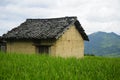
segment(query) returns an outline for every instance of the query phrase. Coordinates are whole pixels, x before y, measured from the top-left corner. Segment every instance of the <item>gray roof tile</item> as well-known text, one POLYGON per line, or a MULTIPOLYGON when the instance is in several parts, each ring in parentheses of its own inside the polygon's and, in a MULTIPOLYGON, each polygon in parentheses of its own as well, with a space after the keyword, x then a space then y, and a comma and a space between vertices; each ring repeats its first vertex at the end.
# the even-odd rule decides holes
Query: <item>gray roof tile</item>
POLYGON ((87 36, 82 27, 77 19, 77 17, 61 17, 63 18, 59 18, 43 19, 28 19, 23 23, 19 26, 15 28, 10 31, 8 31, 8 33, 3 35, 3 38, 6 39, 52 39, 56 38, 56 39, 60 37, 64 31, 65 30, 70 26, 68 25, 75 24, 76 26, 76 27, 82 36, 84 40, 89 40, 87 36))

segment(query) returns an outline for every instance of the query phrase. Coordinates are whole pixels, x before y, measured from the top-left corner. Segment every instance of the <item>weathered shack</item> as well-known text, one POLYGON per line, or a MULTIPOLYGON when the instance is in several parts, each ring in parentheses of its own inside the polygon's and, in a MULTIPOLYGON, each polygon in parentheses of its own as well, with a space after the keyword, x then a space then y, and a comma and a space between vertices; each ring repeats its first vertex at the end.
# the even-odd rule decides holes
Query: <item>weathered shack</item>
POLYGON ((7 42, 7 52, 11 52, 28 53, 40 53, 40 54, 44 53, 49 54, 54 56, 69 57, 83 57, 84 55, 84 40, 89 40, 88 37, 84 31, 84 30, 81 25, 77 19, 77 17, 62 17, 60 18, 42 19, 28 19, 23 23, 19 26, 13 29, 6 34, 3 35, 3 37, 7 42))

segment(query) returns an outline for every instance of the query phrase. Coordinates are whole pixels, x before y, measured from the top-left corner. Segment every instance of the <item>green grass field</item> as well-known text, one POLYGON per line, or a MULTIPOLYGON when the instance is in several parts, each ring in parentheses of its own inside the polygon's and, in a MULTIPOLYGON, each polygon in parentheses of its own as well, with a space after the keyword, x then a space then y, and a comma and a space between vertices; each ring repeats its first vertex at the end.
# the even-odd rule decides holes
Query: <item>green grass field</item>
POLYGON ((55 57, 44 55, 39 55, 31 54, 33 55, 21 54, 10 54, 0 53, 0 80, 120 80, 120 58, 110 58, 102 57, 88 56, 81 59, 71 58, 66 58, 55 57))

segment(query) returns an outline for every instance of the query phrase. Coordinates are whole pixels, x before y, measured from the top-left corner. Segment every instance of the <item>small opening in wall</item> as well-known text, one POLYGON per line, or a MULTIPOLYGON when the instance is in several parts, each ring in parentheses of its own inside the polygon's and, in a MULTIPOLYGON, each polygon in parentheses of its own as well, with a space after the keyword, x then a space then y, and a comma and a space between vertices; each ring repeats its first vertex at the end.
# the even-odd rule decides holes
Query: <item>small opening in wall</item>
POLYGON ((37 46, 37 53, 44 54, 49 54, 49 46, 37 46))

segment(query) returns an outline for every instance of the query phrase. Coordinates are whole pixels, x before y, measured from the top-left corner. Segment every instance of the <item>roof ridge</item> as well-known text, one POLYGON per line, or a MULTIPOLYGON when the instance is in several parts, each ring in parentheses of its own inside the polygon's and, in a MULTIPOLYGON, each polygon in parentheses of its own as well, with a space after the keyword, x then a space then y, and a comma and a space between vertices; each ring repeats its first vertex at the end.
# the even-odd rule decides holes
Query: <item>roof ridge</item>
POLYGON ((69 18, 73 18, 77 19, 77 17, 75 16, 67 16, 63 17, 53 18, 36 18, 38 19, 34 18, 30 18, 26 19, 26 21, 33 20, 51 20, 62 19, 69 18))

